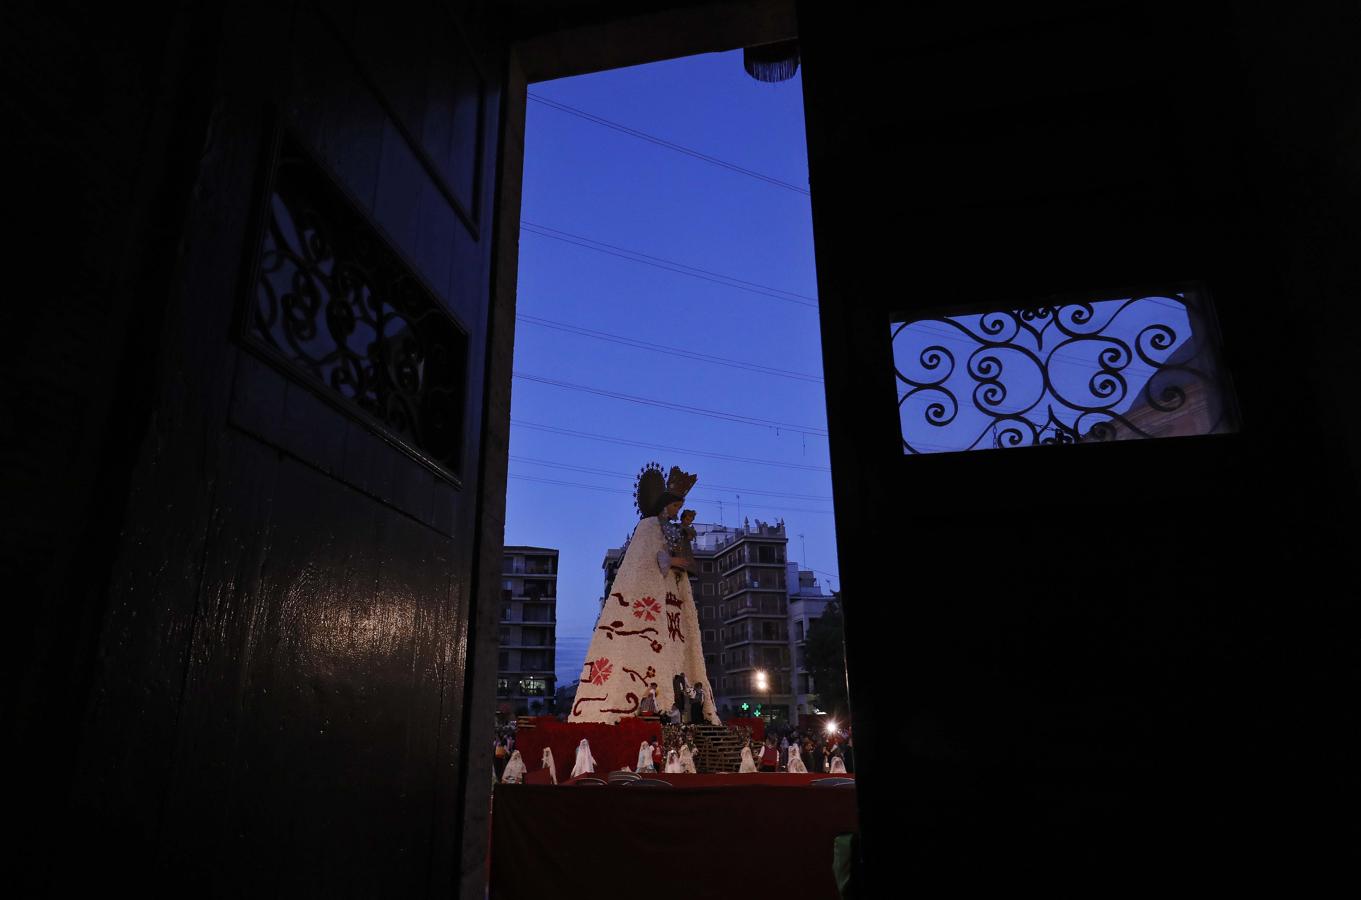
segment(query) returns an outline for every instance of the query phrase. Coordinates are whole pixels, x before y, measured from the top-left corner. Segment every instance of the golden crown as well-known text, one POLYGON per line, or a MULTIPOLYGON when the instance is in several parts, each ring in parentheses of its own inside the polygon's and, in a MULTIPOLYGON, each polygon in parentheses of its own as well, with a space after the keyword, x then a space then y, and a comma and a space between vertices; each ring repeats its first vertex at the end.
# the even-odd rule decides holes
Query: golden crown
POLYGON ((697 480, 697 475, 685 473, 678 466, 672 466, 667 481, 667 491, 678 499, 684 499, 697 480))

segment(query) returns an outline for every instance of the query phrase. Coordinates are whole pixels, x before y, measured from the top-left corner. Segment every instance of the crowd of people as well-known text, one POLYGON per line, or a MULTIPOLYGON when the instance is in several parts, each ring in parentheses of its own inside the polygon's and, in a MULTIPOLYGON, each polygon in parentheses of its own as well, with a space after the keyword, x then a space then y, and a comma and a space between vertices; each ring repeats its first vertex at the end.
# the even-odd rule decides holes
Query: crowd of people
POLYGON ((842 728, 824 729, 800 729, 793 726, 785 725, 768 727, 763 742, 752 739, 748 729, 747 740, 747 752, 743 756, 743 766, 748 764, 747 753, 750 754, 751 771, 780 772, 854 774, 853 740, 849 729, 842 728))
POLYGON ((495 780, 499 782, 503 780, 505 770, 515 750, 516 730, 516 723, 512 722, 506 725, 497 727, 493 745, 493 760, 495 776, 495 780))
MULTIPOLYGON (((754 739, 750 727, 740 726, 733 728, 743 740, 739 772, 770 772, 851 774, 855 771, 853 741, 850 730, 845 728, 800 728, 788 725, 773 725, 767 728, 763 740, 754 739)), ((661 739, 654 737, 640 745, 635 772, 694 773, 697 748, 693 726, 682 725, 664 728, 661 739)), ((516 728, 513 722, 497 728, 494 740, 494 769, 496 782, 521 780, 528 767, 516 749, 516 728)))

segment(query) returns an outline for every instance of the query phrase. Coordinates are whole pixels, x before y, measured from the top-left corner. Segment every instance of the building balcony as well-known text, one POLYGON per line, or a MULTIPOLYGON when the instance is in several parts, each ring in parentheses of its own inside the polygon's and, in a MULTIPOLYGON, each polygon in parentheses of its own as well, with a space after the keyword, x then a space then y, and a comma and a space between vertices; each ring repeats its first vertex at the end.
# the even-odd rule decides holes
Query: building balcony
POLYGON ((752 620, 759 619, 767 620, 786 621, 786 614, 779 612, 762 612, 758 609, 743 609, 733 613, 722 620, 722 625, 729 625, 744 619, 752 620))
MULTIPOLYGON (((766 636, 766 632, 754 633, 749 635, 737 633, 730 633, 728 638, 724 644, 725 648, 746 643, 756 643, 777 644, 781 646, 788 646, 789 642, 787 636, 766 636)), ((771 632, 777 634, 779 632, 771 632)))
POLYGON ((539 626, 550 626, 555 628, 556 624, 556 618, 552 616, 545 618, 528 618, 512 614, 509 616, 498 619, 498 625, 507 626, 516 625, 539 626))
POLYGON ((769 673, 780 673, 789 674, 789 665, 768 665, 743 663, 736 665, 731 664, 724 670, 725 674, 732 675, 749 671, 763 670, 769 673))
POLYGON ((773 563, 765 562, 761 563, 749 562, 741 562, 727 569, 723 569, 716 567, 719 570, 714 574, 718 577, 730 577, 734 574, 745 568, 755 568, 763 570, 786 571, 786 565, 783 563, 773 563))
POLYGON ((783 587, 746 584, 735 586, 730 586, 728 593, 723 597, 728 598, 737 596, 744 593, 753 593, 758 592, 775 595, 786 598, 788 596, 783 587))

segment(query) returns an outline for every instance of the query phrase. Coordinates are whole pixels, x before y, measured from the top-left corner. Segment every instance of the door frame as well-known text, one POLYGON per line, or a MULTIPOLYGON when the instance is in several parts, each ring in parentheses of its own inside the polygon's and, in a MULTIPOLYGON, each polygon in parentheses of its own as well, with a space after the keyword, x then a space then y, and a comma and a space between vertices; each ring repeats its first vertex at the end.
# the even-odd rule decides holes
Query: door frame
POLYGON ((504 533, 510 424, 510 409, 527 94, 532 83, 707 53, 722 52, 798 37, 794 0, 743 0, 735 3, 714 3, 601 22, 570 23, 552 32, 521 36, 510 43, 502 105, 493 218, 491 296, 477 504, 478 533, 474 553, 473 595, 475 600, 467 645, 463 732, 467 741, 461 795, 465 798, 460 896, 481 896, 487 885, 491 786, 485 776, 491 769, 498 640, 497 617, 504 533))

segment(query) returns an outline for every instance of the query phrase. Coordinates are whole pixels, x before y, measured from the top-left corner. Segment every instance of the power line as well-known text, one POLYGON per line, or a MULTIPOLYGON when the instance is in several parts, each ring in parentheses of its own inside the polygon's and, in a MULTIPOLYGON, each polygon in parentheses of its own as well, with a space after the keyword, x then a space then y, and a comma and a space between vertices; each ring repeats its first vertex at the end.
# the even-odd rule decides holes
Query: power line
POLYGON ((559 111, 567 113, 597 124, 711 164, 732 172, 744 175, 777 187, 786 189, 807 196, 811 193, 807 189, 771 176, 751 170, 656 136, 604 118, 574 107, 554 101, 533 93, 528 93, 528 99, 559 111))
POLYGON ((712 410, 596 388, 513 371, 513 377, 557 387, 659 408, 663 408, 736 423, 776 429, 783 429, 799 433, 827 437, 827 431, 810 426, 800 425, 721 411, 712 410))
POLYGON ((818 569, 810 567, 810 571, 828 577, 828 586, 829 590, 833 590, 831 587, 831 581, 834 580, 839 583, 840 579, 838 575, 818 569))
POLYGON ((549 233, 542 236, 557 235, 644 259, 665 264, 709 276, 722 279, 746 286, 785 295, 795 299, 801 299, 816 304, 817 297, 742 279, 673 260, 633 250, 585 236, 522 219, 520 224, 523 228, 549 233))
MULTIPOLYGON (((519 456, 513 454, 508 457, 512 461, 566 470, 632 480, 635 475, 591 467, 519 456)), ((831 502, 833 498, 825 496, 769 491, 711 483, 704 483, 704 487, 710 489, 724 489, 758 495, 800 500, 831 502)))
POLYGON ((816 299, 792 292, 722 274, 607 244, 588 238, 522 221, 521 229, 526 232, 667 271, 812 309, 817 309, 816 299))
MULTIPOLYGON (((633 491, 626 489, 620 489, 608 487, 554 479, 548 479, 515 473, 510 473, 507 477, 537 483, 588 489, 603 492, 632 495, 633 491)), ((764 509, 776 512, 792 512, 831 515, 835 513, 831 510, 822 510, 794 507, 777 507, 754 504, 746 504, 752 509, 764 509)), ((687 502, 717 505, 722 501, 703 498, 687 497, 687 502)))
POLYGON ((524 314, 516 314, 517 321, 613 343, 654 352, 662 351, 682 357, 759 373, 800 380, 812 383, 822 383, 823 379, 812 375, 755 364, 657 344, 610 333, 597 331, 524 314))
POLYGON ((810 471, 831 472, 829 467, 744 457, 701 450, 681 448, 579 431, 512 418, 512 424, 523 428, 561 435, 621 445, 715 459, 810 471))

